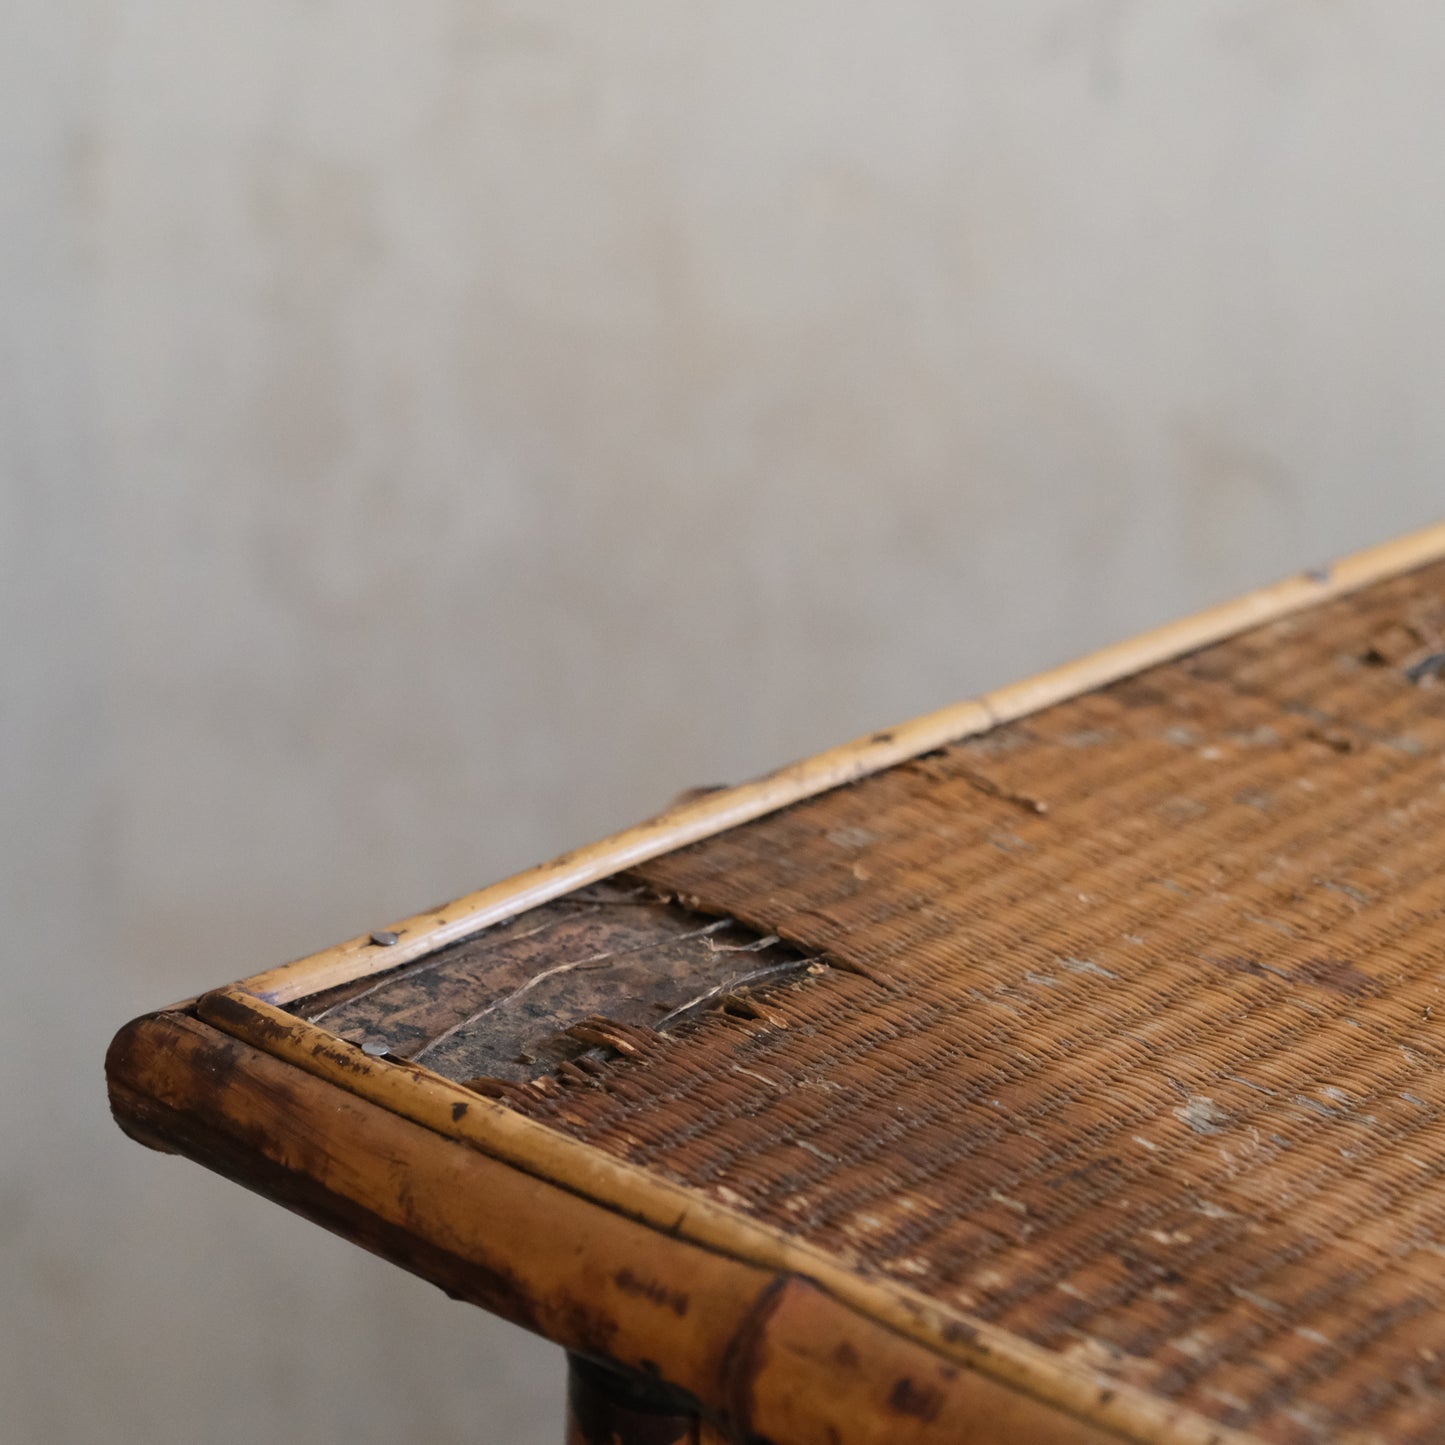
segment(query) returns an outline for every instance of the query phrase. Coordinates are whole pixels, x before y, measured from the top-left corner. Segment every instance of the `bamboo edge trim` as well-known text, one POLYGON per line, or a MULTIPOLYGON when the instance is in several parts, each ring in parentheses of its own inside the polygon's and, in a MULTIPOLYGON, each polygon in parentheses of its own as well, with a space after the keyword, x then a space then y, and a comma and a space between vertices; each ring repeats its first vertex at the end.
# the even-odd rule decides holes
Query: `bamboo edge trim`
POLYGON ((548 1337, 647 1373, 655 1369, 702 1400, 741 1431, 816 1445, 892 1443, 895 1434, 928 1445, 1104 1445, 1118 1436, 1068 1415, 977 1371, 964 1369, 861 1315, 806 1278, 778 1273, 653 1229, 334 1085, 188 1015, 165 1011, 137 1018, 118 1035, 108 1057, 108 1079, 116 1121, 137 1143, 190 1157, 385 1258, 395 1259, 443 1291, 548 1337), (345 1128, 367 1142, 361 1152, 311 1149, 349 1105, 362 1110, 345 1128), (556 1216, 577 1248, 552 1251, 535 1228, 536 1218, 556 1216), (834 1373, 850 1346, 869 1371, 834 1373), (415 1191, 406 1182, 413 1174, 441 1186, 415 1191))
POLYGON ((1248 630, 1445 557, 1445 522, 1351 555, 1327 568, 1301 573, 1029 678, 836 747, 742 784, 684 803, 623 831, 467 895, 437 910, 412 916, 378 932, 396 935, 396 943, 383 947, 367 934, 242 980, 238 986, 263 1001, 279 1005, 406 964, 543 903, 637 865, 961 739, 975 735, 1248 630))
POLYGON ((860 1315, 1046 1405, 1142 1445, 1264 1445, 1258 1436, 1225 1427, 1138 1387, 1107 1377, 892 1281, 885 1285, 856 1275, 830 1254, 685 1188, 606 1155, 414 1063, 371 1058, 356 1047, 235 987, 202 995, 194 1012, 206 1023, 312 1075, 609 1210, 622 1213, 660 1231, 755 1266, 808 1277, 860 1315))

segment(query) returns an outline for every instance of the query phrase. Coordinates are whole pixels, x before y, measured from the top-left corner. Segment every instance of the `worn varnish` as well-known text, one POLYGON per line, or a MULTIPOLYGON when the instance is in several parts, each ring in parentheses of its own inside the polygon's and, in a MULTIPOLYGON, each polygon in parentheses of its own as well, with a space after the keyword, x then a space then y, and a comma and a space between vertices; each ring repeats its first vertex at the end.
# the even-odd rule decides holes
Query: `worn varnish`
MULTIPOLYGON (((700 1439, 831 1445, 1133 1440, 1188 1445, 1445 1440, 1445 869, 1445 565, 1436 562, 1063 700, 1057 678, 980 700, 983 716, 1011 720, 659 857, 640 829, 618 837, 616 877, 460 939, 449 907, 428 951, 409 922, 395 947, 359 942, 127 1027, 107 1065, 117 1117, 138 1139, 197 1158, 444 1286, 583 1353, 686 1392, 700 1439)), ((576 867, 567 857, 521 878, 517 896, 576 867)), ((857 745, 872 760, 893 733, 857 745)))

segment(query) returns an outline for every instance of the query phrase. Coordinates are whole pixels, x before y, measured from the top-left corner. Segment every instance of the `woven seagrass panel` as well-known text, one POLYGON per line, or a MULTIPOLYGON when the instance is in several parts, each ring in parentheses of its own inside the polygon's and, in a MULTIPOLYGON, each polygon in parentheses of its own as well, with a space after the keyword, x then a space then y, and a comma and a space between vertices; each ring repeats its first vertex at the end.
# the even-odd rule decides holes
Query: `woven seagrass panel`
POLYGON ((1445 685, 1445 567, 1437 566, 1261 629, 659 859, 636 875, 689 908, 734 919, 831 965, 768 988, 756 1010, 702 1013, 597 1067, 510 1090, 514 1108, 827 1248, 859 1270, 888 1276, 1227 1423, 1278 1441, 1445 1439, 1445 685))

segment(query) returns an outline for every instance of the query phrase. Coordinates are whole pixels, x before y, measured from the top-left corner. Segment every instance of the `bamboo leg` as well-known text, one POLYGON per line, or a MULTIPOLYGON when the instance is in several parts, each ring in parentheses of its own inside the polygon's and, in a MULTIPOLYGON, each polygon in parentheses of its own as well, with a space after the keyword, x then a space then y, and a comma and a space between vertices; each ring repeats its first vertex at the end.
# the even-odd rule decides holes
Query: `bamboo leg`
POLYGON ((706 1445, 721 1438, 704 1428, 689 1397, 665 1385, 601 1365, 568 1352, 568 1398, 567 1445, 706 1445))

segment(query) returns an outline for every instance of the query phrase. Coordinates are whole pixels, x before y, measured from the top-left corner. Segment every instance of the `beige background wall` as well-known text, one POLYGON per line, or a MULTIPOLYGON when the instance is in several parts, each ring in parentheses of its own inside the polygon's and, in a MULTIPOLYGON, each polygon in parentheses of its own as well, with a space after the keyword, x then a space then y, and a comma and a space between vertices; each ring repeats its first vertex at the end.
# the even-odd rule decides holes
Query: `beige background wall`
POLYGON ((0 1437, 9 1445, 552 1442, 560 1380, 554 1354, 199 1170, 128 1145, 105 1117, 99 1063, 108 1034, 129 1014, 457 893, 644 814, 686 784, 729 780, 970 692, 1444 512, 1445 13, 1437 5, 1336 0, 767 3, 287 0, 11 0, 0 19, 0 1125, 0 1437))

